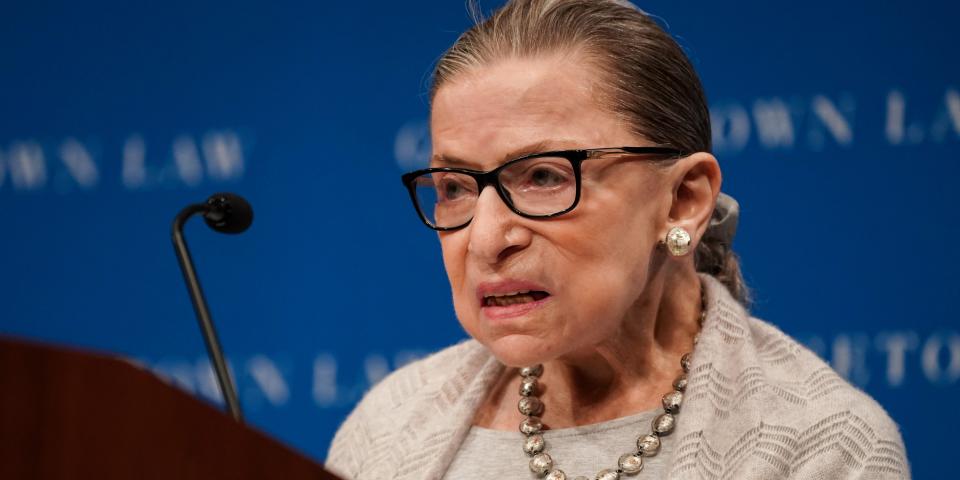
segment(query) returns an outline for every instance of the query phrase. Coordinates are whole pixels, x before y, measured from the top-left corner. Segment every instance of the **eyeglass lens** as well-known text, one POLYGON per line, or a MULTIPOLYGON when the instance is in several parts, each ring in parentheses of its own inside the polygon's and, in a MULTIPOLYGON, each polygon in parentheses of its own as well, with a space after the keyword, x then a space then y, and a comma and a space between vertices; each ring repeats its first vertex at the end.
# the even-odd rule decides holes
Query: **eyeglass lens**
MULTIPOLYGON (((562 157, 538 157, 514 162, 499 171, 498 180, 508 201, 514 209, 524 214, 534 216, 548 216, 564 211, 572 206, 576 198, 576 179, 571 161, 562 157)), ((433 172, 419 176, 415 182, 417 203, 425 217, 434 227, 451 228, 465 224, 472 219, 479 194, 477 182, 471 175, 457 172, 433 172)))

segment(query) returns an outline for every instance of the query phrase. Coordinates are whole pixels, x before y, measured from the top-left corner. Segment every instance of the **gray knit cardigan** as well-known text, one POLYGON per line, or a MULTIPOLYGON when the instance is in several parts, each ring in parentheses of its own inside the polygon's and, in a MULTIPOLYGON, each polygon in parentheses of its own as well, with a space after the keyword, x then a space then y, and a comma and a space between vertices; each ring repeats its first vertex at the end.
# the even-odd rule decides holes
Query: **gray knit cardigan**
MULTIPOLYGON (((663 441, 675 442, 667 479, 902 479, 910 476, 905 450, 897 427, 878 403, 842 379, 817 356, 768 323, 751 317, 716 278, 702 276, 706 292, 707 313, 698 345, 694 352, 685 398, 675 431, 663 441)), ((347 479, 364 480, 410 479, 441 479, 470 428, 474 414, 490 386, 504 368, 484 347, 471 339, 393 372, 369 392, 337 431, 328 455, 327 467, 347 479)), ((518 478, 528 478, 527 465, 518 465, 518 478)))

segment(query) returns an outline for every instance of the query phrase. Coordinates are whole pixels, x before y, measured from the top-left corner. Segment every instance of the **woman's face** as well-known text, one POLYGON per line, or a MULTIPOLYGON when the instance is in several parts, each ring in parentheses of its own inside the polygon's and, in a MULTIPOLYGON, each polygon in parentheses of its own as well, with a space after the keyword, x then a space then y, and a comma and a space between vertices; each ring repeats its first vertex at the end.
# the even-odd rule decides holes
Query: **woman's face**
MULTIPOLYGON (((511 211, 491 187, 481 191, 472 222, 464 229, 439 233, 445 267, 450 281, 456 313, 465 330, 507 365, 519 366, 584 352, 617 334, 630 320, 631 311, 638 307, 648 278, 648 269, 658 238, 665 232, 672 190, 653 166, 637 157, 614 156, 584 161, 581 202, 572 212, 549 220, 524 219, 511 211), (529 291, 544 293, 511 295, 529 291)), ((535 59, 505 60, 457 76, 437 91, 431 113, 433 152, 432 166, 458 166, 487 171, 509 160, 528 153, 568 149, 650 145, 632 132, 626 123, 600 105, 595 69, 569 67, 584 64, 562 56, 535 59)))

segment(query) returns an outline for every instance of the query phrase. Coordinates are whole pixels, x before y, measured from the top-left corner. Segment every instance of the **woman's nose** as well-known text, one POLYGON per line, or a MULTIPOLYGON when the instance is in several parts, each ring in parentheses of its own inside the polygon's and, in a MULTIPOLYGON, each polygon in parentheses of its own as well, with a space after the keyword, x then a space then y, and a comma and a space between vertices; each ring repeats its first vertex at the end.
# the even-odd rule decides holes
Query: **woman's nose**
POLYGON ((524 219, 512 211, 499 196, 495 188, 491 186, 482 190, 476 202, 473 218, 468 226, 469 234, 468 253, 489 264, 495 264, 501 262, 526 247, 529 243, 531 235, 529 230, 522 225, 524 219))

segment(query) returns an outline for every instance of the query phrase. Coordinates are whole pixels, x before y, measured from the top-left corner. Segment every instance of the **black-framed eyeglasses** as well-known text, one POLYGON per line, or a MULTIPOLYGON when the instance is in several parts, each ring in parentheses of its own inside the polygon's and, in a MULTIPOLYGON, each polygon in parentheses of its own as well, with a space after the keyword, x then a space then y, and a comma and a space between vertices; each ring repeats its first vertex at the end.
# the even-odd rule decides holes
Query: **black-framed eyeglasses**
POLYGON ((402 180, 408 191, 420 218, 429 228, 440 231, 455 230, 467 226, 473 218, 477 199, 485 187, 493 186, 506 205, 515 213, 523 217, 538 219, 556 217, 572 211, 581 199, 581 165, 583 161, 612 154, 648 155, 660 159, 676 159, 687 155, 682 151, 667 147, 614 147, 544 152, 528 155, 509 161, 490 171, 446 167, 423 169, 404 174, 402 180))

